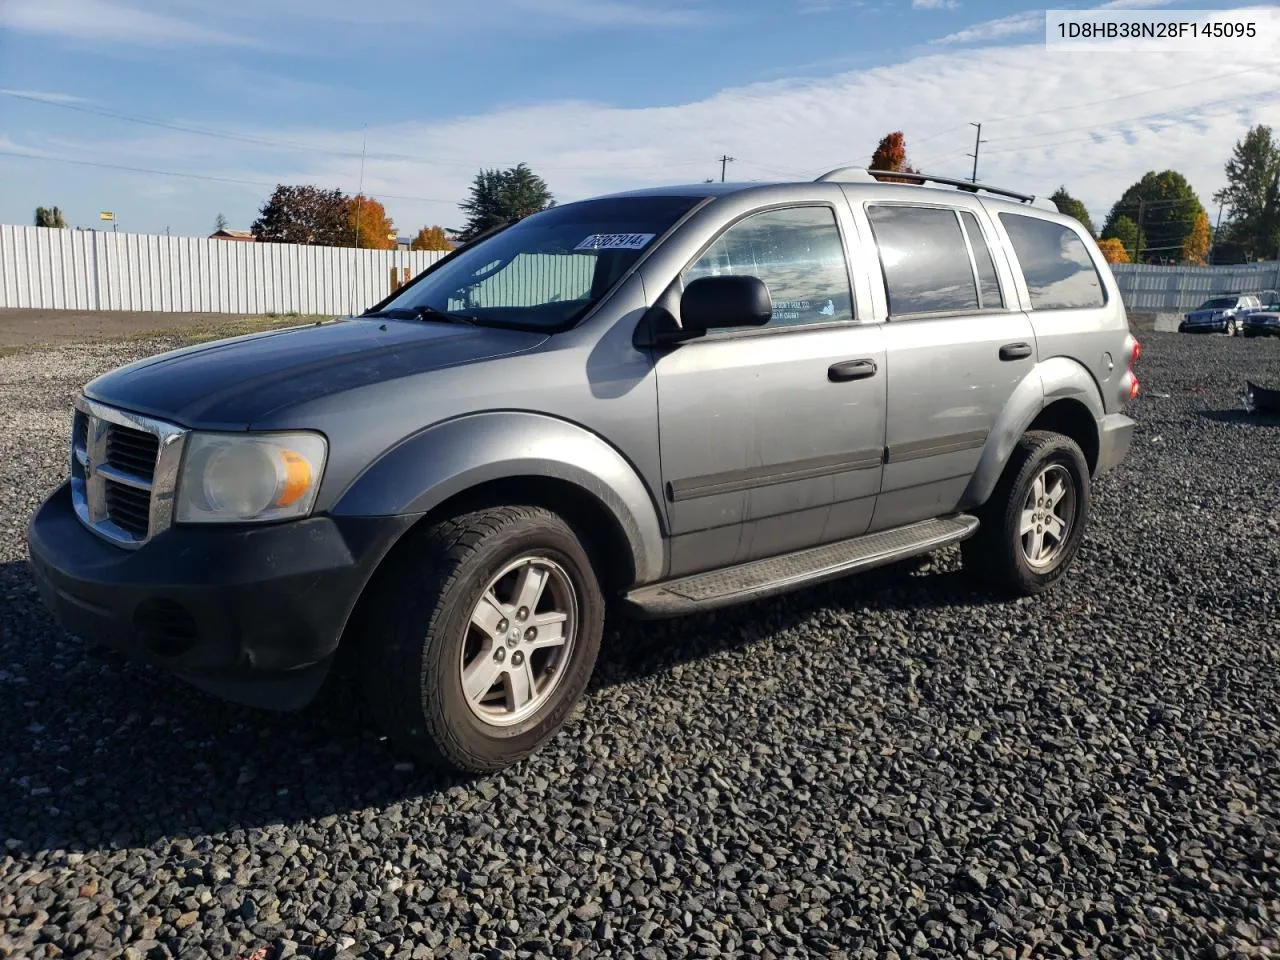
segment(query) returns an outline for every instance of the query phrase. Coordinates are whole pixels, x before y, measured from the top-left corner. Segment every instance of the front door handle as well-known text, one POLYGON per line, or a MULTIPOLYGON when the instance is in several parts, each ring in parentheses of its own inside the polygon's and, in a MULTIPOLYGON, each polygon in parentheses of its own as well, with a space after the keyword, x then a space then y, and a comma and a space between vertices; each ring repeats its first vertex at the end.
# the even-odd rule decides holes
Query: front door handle
POLYGON ((999 351, 999 358, 1003 361, 1013 361, 1027 358, 1032 355, 1032 347, 1026 343, 1014 343, 1002 346, 999 351))
POLYGON ((873 359, 861 359, 837 363, 830 366, 828 372, 828 379, 832 382, 845 382, 865 379, 875 376, 878 367, 873 359))

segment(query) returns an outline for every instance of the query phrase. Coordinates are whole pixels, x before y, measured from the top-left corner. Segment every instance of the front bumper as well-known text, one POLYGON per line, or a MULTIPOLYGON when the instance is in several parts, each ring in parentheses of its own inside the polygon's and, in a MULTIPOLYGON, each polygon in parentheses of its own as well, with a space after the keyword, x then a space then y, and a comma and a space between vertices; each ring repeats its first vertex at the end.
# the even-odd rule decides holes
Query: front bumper
POLYGON ((1242 327, 1242 332, 1250 336, 1280 336, 1280 324, 1273 324, 1251 323, 1246 321, 1242 327))
POLYGON ((37 510, 28 528, 28 549, 36 581, 45 602, 67 631, 162 667, 196 686, 228 699, 264 708, 297 709, 311 700, 325 677, 351 611, 379 561, 415 517, 341 518, 318 517, 257 527, 172 527, 136 551, 113 546, 87 530, 74 513, 68 484, 63 484, 37 510))
POLYGON ((1123 414, 1111 414, 1103 417, 1099 424, 1099 454, 1094 474, 1101 474, 1112 469, 1124 460, 1129 452, 1136 424, 1134 420, 1123 414))
POLYGON ((1179 326, 1179 332, 1192 333, 1221 333, 1226 331, 1230 318, 1224 317, 1219 319, 1209 320, 1182 321, 1179 326))

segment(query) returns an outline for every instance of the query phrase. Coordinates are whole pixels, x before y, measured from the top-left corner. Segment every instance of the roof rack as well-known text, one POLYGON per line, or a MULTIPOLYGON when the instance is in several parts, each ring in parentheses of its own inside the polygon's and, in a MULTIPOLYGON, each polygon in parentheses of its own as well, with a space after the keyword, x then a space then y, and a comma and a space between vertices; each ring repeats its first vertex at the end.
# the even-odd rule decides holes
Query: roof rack
POLYGON ((1014 200, 1057 212, 1058 208, 1051 199, 1018 192, 972 181, 913 172, 904 172, 869 169, 861 167, 841 167, 830 171, 817 178, 817 182, 837 180, 853 180, 859 182, 878 182, 878 177, 888 177, 915 182, 920 184, 931 183, 953 186, 960 190, 975 193, 980 191, 1014 200), (845 175, 855 173, 851 177, 845 175))

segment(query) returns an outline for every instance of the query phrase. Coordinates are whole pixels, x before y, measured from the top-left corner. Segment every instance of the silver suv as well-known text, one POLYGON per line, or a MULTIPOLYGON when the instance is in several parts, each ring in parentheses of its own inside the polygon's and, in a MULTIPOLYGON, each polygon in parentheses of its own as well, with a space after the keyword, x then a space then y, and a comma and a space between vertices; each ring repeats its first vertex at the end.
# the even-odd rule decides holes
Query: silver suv
POLYGON ((1046 200, 964 182, 915 175, 915 183, 883 183, 865 170, 841 169, 810 183, 687 186, 633 192, 562 205, 503 227, 450 255, 362 316, 182 349, 123 367, 87 384, 75 405, 68 479, 38 508, 29 528, 30 556, 45 599, 68 630, 154 662, 197 686, 244 703, 288 710, 310 701, 342 652, 384 729, 416 756, 479 772, 525 757, 555 732, 585 689, 600 649, 606 606, 641 617, 677 616, 759 598, 959 543, 974 579, 1008 594, 1037 594, 1062 576, 1079 550, 1089 512, 1091 480, 1126 456, 1134 425, 1122 410, 1139 389, 1133 366, 1138 354, 1115 281, 1090 235, 1046 200))

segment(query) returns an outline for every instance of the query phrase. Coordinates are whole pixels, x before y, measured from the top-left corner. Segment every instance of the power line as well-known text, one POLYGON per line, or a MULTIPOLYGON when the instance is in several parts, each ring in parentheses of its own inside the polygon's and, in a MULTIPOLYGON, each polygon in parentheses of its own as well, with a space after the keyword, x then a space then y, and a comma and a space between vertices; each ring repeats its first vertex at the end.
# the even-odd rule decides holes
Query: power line
MULTIPOLYGON (((280 184, 276 182, 202 174, 198 174, 99 162, 4 150, 0 150, 0 157, 6 157, 69 164, 153 175, 176 177, 206 181, 241 184, 274 188, 280 184)), ((385 199, 396 199, 421 202, 446 204, 451 206, 456 205, 456 200, 385 194, 380 193, 376 195, 385 199)))
MULTIPOLYGON (((172 131, 289 151, 302 152, 354 159, 361 157, 361 152, 331 148, 294 141, 279 140, 172 122, 110 109, 47 99, 14 91, 0 90, 0 95, 25 101, 172 131)), ((408 154, 367 152, 368 159, 395 162, 427 163, 444 166, 483 167, 488 164, 455 157, 439 156, 426 157, 408 154)), ((612 168, 618 170, 649 170, 657 166, 675 167, 700 165, 703 161, 691 160, 664 160, 646 164, 628 165, 610 164, 612 168)), ((599 165, 560 165, 539 163, 540 169, 566 171, 598 170, 599 165)))

